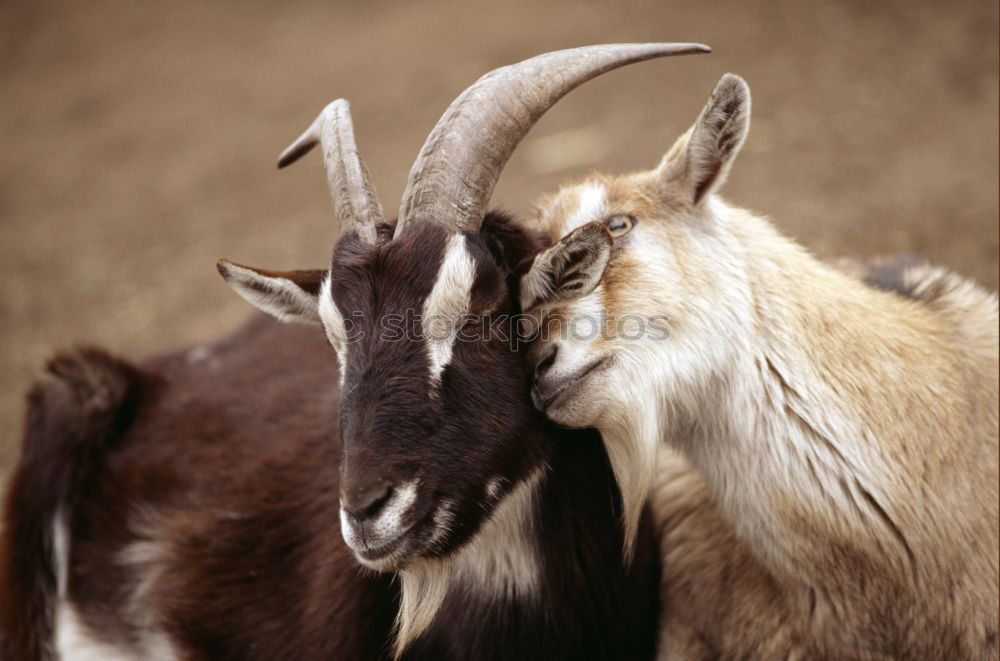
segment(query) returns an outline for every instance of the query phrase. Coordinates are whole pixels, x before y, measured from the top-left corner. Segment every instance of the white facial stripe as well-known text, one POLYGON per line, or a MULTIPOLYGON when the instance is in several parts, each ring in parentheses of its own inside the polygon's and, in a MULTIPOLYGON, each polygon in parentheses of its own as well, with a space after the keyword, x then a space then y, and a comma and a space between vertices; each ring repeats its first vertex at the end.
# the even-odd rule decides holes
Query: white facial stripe
POLYGON ((286 279, 264 276, 253 271, 228 262, 225 267, 227 281, 237 294, 258 308, 285 322, 314 323, 317 319, 316 301, 314 297, 286 279))
POLYGON ((318 305, 318 310, 320 319, 328 339, 333 346, 339 350, 339 345, 343 344, 346 332, 343 316, 332 299, 331 292, 332 287, 329 275, 323 280, 318 305))
POLYGON ((422 312, 423 332, 427 342, 431 368, 431 382, 439 383, 441 373, 450 362, 462 319, 469 313, 471 290, 476 273, 475 262, 467 250, 464 235, 456 234, 449 238, 442 263, 434 285, 424 304, 422 312))
POLYGON ((331 292, 332 288, 329 274, 323 281, 321 288, 318 305, 318 314, 328 340, 336 352, 340 368, 340 381, 343 386, 346 367, 346 348, 347 344, 346 327, 343 317, 332 298, 331 292))
POLYGON ((579 193, 579 200, 576 210, 568 216, 562 229, 564 235, 589 222, 601 219, 607 214, 606 201, 606 188, 600 183, 591 183, 582 187, 579 193))

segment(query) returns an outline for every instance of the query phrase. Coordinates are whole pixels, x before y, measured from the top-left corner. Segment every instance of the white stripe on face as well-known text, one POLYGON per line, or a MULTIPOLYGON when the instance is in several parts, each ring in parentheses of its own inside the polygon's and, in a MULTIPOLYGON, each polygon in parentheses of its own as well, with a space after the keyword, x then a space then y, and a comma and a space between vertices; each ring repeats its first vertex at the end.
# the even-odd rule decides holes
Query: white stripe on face
POLYGON ((475 261, 468 252, 464 235, 456 234, 449 238, 435 283, 423 306, 422 315, 422 330, 427 343, 431 366, 430 373, 432 385, 439 383, 441 374, 451 360, 454 344, 461 329, 462 321, 469 312, 471 291, 476 271, 475 261))
POLYGON ((562 235, 567 234, 587 223, 603 218, 607 214, 606 203, 606 189, 601 183, 588 183, 581 188, 578 198, 578 204, 574 212, 568 216, 562 229, 562 235))
POLYGON ((344 318, 332 298, 330 275, 323 280, 320 292, 318 306, 318 314, 328 340, 337 354, 340 374, 340 383, 343 387, 346 368, 347 333, 344 318))

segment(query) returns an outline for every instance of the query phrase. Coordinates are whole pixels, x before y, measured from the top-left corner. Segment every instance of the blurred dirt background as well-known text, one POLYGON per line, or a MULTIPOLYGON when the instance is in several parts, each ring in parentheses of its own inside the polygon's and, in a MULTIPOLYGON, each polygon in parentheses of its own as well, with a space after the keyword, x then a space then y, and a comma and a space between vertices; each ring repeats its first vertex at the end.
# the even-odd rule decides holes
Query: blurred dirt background
POLYGON ((715 54, 648 62, 606 75, 571 94, 537 125, 509 165, 494 199, 497 206, 527 214, 534 196, 592 168, 617 171, 651 166, 695 117, 721 73, 733 70, 748 79, 755 97, 750 137, 724 192, 730 200, 771 215, 783 229, 820 255, 912 252, 953 267, 993 289, 997 287, 998 183, 997 3, 993 0, 804 2, 670 0, 636 3, 561 1, 360 3, 175 0, 171 2, 7 0, 0 5, 0 347, 0 476, 13 459, 20 432, 23 393, 54 349, 93 342, 132 358, 200 340, 232 328, 251 312, 218 277, 213 264, 220 257, 277 268, 324 265, 334 238, 320 160, 314 155, 284 173, 275 171, 274 158, 333 97, 350 99, 360 144, 388 212, 397 204, 411 161, 430 128, 453 97, 485 71, 541 52, 590 43, 663 40, 706 41, 715 54))

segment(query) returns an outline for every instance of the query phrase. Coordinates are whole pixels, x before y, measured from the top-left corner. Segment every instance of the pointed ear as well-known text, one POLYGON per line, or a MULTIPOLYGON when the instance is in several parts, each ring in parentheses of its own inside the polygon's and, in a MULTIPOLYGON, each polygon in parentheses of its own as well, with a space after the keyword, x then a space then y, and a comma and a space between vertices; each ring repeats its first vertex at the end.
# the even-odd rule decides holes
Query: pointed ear
POLYGON ((221 259, 216 265, 222 276, 237 294, 261 310, 285 322, 320 323, 318 311, 319 294, 323 282, 328 272, 324 270, 273 271, 243 266, 221 259))
POLYGON ((561 239, 558 243, 537 255, 522 278, 520 286, 521 308, 527 310, 539 305, 574 299, 590 293, 600 281, 610 257, 612 238, 602 223, 591 222, 575 230, 561 239))
POLYGON ((730 167, 743 144, 749 129, 751 106, 750 88, 743 79, 728 72, 718 82, 708 102, 696 122, 671 148, 657 169, 657 175, 660 181, 672 191, 681 190, 688 194, 692 202, 696 205, 724 183, 730 167))

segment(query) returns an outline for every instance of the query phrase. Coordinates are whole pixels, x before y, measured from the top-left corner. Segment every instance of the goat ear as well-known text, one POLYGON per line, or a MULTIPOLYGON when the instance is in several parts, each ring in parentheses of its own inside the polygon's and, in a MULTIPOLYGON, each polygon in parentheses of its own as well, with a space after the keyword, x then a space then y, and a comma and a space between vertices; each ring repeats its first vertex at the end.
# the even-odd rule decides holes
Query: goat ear
POLYGON ((220 260, 216 265, 222 276, 237 294, 261 310, 283 321, 306 323, 319 323, 318 305, 321 286, 328 273, 324 270, 272 271, 239 265, 225 260, 220 260))
POLYGON ((750 124, 751 102, 749 86, 741 77, 727 72, 718 82, 708 102, 695 123, 674 145, 667 153, 657 170, 659 180, 675 191, 679 188, 687 193, 693 203, 697 204, 724 183, 730 167, 746 138, 750 124))
POLYGON ((600 281, 610 257, 612 239, 604 225, 598 222, 591 222, 573 231, 553 246, 537 255, 521 280, 520 291, 522 309, 527 310, 539 305, 577 298, 590 293, 600 281))

